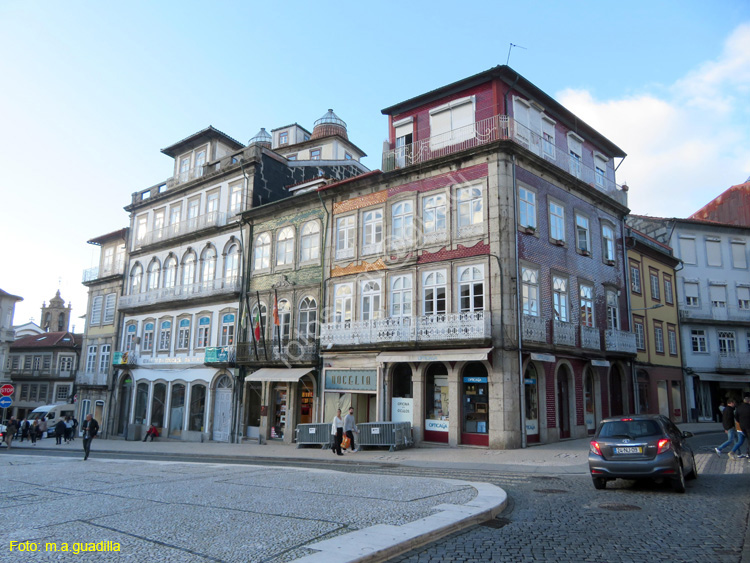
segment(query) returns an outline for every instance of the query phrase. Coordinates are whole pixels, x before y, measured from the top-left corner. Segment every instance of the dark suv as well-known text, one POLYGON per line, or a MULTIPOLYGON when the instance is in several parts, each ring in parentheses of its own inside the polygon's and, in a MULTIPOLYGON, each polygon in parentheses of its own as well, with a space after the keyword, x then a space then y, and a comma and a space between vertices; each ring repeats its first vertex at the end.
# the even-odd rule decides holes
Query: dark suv
POLYGON ((589 466, 595 488, 604 490, 607 481, 618 478, 629 479, 651 478, 658 482, 671 479, 674 490, 681 493, 685 492, 685 479, 696 479, 698 475, 693 451, 685 439, 691 437, 693 433, 680 431, 666 416, 641 414, 621 416, 604 419, 600 422, 595 437, 590 441, 589 466))

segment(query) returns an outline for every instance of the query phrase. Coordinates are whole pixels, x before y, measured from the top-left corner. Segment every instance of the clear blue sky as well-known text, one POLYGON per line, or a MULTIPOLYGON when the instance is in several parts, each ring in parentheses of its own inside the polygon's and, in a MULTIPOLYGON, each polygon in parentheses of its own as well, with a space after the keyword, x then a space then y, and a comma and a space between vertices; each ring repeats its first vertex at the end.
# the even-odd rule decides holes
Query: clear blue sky
MULTIPOLYGON (((26 298, 17 307, 16 324, 39 317, 39 307, 60 288, 63 298, 73 301, 74 317, 85 314, 86 289, 80 284, 82 270, 96 264, 97 249, 85 241, 128 225, 125 207, 132 193, 163 181, 171 174, 172 161, 158 151, 210 124, 245 143, 262 127, 269 129, 295 121, 308 128, 330 107, 348 123, 350 139, 370 155, 363 163, 378 169, 387 122, 379 109, 507 61, 509 42, 525 47, 512 50, 510 65, 597 128, 628 153, 617 178, 630 184, 630 206, 638 214, 687 216, 733 184, 742 183, 750 173, 750 5, 749 1, 583 2, 307 2, 69 2, 0 0, 0 241, 0 288, 26 298)), ((77 332, 83 329, 83 320, 75 319, 77 332)))

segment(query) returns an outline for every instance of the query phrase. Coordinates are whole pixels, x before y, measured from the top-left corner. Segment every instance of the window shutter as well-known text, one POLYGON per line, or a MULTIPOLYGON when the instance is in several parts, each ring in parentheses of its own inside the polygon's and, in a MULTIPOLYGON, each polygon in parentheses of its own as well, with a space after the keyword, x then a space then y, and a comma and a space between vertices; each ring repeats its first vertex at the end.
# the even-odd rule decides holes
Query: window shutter
POLYGON ((680 251, 681 255, 680 257, 684 263, 691 264, 697 264, 696 254, 695 239, 681 237, 679 240, 680 246, 680 251))
POLYGON ((721 266, 721 249, 719 241, 707 240, 706 242, 707 264, 710 266, 721 266))

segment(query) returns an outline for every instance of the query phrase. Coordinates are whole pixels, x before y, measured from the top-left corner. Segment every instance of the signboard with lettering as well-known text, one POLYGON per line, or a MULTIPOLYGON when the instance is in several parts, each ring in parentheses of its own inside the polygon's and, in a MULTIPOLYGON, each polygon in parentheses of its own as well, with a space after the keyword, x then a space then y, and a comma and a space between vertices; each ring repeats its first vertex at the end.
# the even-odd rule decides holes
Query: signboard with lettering
POLYGON ((413 425, 413 398, 392 398, 391 422, 409 422, 413 425))
POLYGON ((228 348, 222 347, 210 347, 206 348, 205 355, 205 363, 226 363, 228 360, 228 348))
POLYGON ((443 420, 425 419, 425 430, 428 431, 445 432, 449 432, 449 420, 443 420))
POLYGON ((591 360, 591 364, 592 366, 603 367, 610 367, 610 362, 606 360, 602 360, 593 359, 591 360))
POLYGON ((326 390, 358 391, 370 391, 375 392, 377 389, 377 370, 341 370, 325 369, 325 386, 326 390))
POLYGON ((531 353, 531 359, 535 361, 553 363, 556 361, 554 355, 539 353, 531 353))

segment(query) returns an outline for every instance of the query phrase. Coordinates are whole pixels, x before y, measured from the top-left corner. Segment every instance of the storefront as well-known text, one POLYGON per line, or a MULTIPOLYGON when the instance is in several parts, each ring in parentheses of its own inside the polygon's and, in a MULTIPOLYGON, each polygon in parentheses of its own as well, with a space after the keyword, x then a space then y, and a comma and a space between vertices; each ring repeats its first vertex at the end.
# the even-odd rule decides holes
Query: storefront
POLYGON ((374 369, 325 369, 324 422, 332 421, 338 409, 342 409, 342 415, 348 412, 350 406, 354 408, 354 414, 357 423, 378 421, 377 400, 377 392, 378 372, 374 369))

